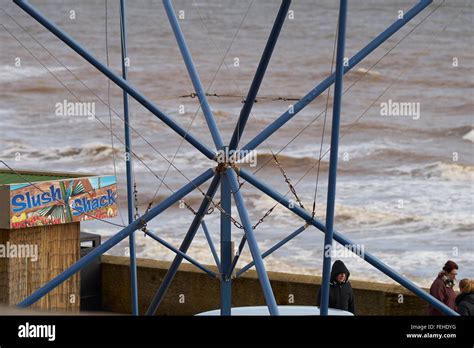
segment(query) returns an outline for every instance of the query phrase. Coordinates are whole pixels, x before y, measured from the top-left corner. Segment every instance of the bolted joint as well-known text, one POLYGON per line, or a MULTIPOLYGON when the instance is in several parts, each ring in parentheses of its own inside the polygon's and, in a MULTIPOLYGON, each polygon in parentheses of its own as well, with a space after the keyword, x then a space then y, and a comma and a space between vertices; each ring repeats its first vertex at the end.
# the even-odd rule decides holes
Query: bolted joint
POLYGON ((237 278, 237 274, 235 270, 236 269, 234 269, 231 274, 225 274, 221 273, 218 275, 220 280, 224 282, 233 282, 231 281, 237 278))
POLYGON ((220 274, 220 280, 223 282, 228 282, 230 280, 228 276, 227 275, 227 274, 220 273, 219 276, 220 274))
POLYGON ((225 146, 220 149, 217 152, 214 158, 214 159, 218 164, 218 168, 221 167, 221 170, 224 169, 231 167, 233 168, 237 168, 237 163, 235 162, 238 162, 240 157, 240 152, 237 150, 233 150, 228 147, 229 146, 225 146))
POLYGON ((219 164, 215 167, 215 171, 218 173, 222 173, 226 171, 225 170, 229 167, 228 163, 217 163, 219 164))

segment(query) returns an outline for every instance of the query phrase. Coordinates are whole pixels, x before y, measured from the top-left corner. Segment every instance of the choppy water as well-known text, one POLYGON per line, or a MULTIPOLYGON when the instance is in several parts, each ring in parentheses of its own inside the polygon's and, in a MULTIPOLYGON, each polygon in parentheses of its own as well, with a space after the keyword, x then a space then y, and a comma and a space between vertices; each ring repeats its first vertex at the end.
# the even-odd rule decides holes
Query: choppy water
MULTIPOLYGON (((366 71, 441 2, 437 1, 345 76, 345 88, 359 80, 344 96, 335 228, 396 269, 422 285, 428 285, 447 258, 456 260, 460 266, 459 277, 474 277, 473 208, 473 113, 474 89, 473 2, 467 1, 446 2, 372 69, 366 71), (420 117, 381 116, 381 102, 420 102, 420 117), (392 83, 391 88, 354 124, 367 107, 392 83), (460 64, 453 68, 454 56, 460 64)), ((51 74, 53 74, 84 102, 96 102, 96 117, 109 127, 108 109, 64 67, 59 64, 37 41, 51 52, 102 99, 107 100, 107 79, 9 1, 1 0, 1 6, 14 20, 0 11, 0 21, 21 43, 0 26, 0 76, 0 158, 19 169, 65 170, 106 174, 114 172, 114 155, 119 180, 123 215, 125 219, 125 171, 120 140, 115 139, 112 148, 110 132, 94 119, 55 116, 55 103, 76 100, 51 74), (21 44, 49 68, 49 73, 21 44), (21 58, 21 67, 14 66, 16 57, 21 58)), ((212 94, 245 96, 279 5, 277 1, 174 1, 176 10, 185 10, 185 18, 181 23, 205 87, 212 94), (233 67, 237 56, 241 65, 233 67), (235 35, 247 10, 242 26, 235 35)), ((196 98, 175 98, 193 90, 160 1, 141 1, 129 4, 130 81, 181 124, 189 127, 206 144, 213 147, 202 113, 193 118, 198 106, 196 98), (184 105, 186 113, 179 114, 179 105, 184 105)), ((259 96, 300 98, 327 75, 330 69, 337 12, 336 1, 322 1, 295 1, 292 6, 295 18, 286 21, 259 96)), ((150 170, 162 177, 169 166, 155 150, 172 159, 181 140, 137 103, 131 102, 132 125, 142 137, 134 133, 134 150, 149 168, 134 160, 140 213, 154 196, 159 183, 150 170), (142 138, 153 144, 154 151, 142 138)), ((32 1, 42 11, 105 62, 105 14, 104 1, 32 1), (70 10, 75 10, 76 19, 69 19, 70 10)), ((399 9, 407 10, 414 1, 350 1, 346 55, 352 56, 371 39, 395 20, 399 9)), ((265 261, 269 269, 289 272, 321 274, 323 234, 312 227, 265 261)), ((287 186, 273 163, 261 168, 271 157, 269 148, 277 152, 325 108, 325 96, 321 96, 258 149, 258 175, 281 192, 287 192, 287 186)), ((294 183, 317 161, 324 117, 320 117, 282 152, 280 161, 294 183)), ((301 225, 301 221, 279 207, 256 231, 261 248, 266 249, 301 225)), ((192 218, 189 212, 176 206, 151 223, 151 227, 165 239, 178 246, 192 218)), ((241 143, 246 143, 275 118, 285 112, 291 102, 259 99, 241 143)), ((240 97, 208 97, 225 139, 229 139, 242 105, 240 97)), ((185 142, 173 162, 190 179, 211 164, 185 142)), ((109 40, 110 64, 118 73, 120 68, 118 2, 109 1, 109 40)), ((271 199, 245 184, 243 188, 251 217, 256 222, 273 204, 271 199)), ((174 255, 138 232, 139 257, 171 259, 174 255)), ((355 279, 390 280, 357 258, 344 258, 355 279)), ((312 208, 316 174, 314 169, 295 186, 306 207, 312 208)), ((322 161, 317 200, 317 217, 324 219, 328 160, 327 155, 322 161)), ((213 261, 201 231, 189 253, 204 262, 213 261)), ((109 236, 118 228, 102 223, 83 223, 83 229, 109 236)), ((176 189, 188 181, 173 167, 165 177, 169 187, 176 189)), ((206 218, 214 239, 218 240, 219 217, 217 211, 206 218)), ((111 86, 112 107, 121 114, 121 90, 111 86)), ((123 140, 123 127, 120 119, 112 115, 113 131, 123 140)), ((155 202, 168 196, 169 192, 163 185, 155 198, 155 202)), ((195 192, 187 201, 197 208, 201 195, 195 192)), ((110 253, 123 254, 126 246, 124 242, 110 253)), ((328 126, 322 153, 328 149, 330 131, 328 126)), ((233 238, 237 245, 243 233, 235 228, 233 238)), ((241 260, 250 261, 247 248, 241 260)))

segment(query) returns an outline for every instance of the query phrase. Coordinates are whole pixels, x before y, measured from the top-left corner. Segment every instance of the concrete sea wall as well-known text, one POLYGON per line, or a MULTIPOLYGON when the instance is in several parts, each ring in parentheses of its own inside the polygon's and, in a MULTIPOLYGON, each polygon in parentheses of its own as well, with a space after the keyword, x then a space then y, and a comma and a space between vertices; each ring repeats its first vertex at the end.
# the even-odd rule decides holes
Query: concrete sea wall
MULTIPOLYGON (((161 315, 192 315, 205 311, 219 308, 219 282, 190 264, 182 264, 157 313, 161 315)), ((351 280, 351 284, 354 289, 357 315, 427 315, 427 304, 407 290, 400 286, 365 281, 351 280)), ((119 313, 130 313, 129 258, 105 255, 101 259, 102 273, 102 304, 103 310, 119 313)), ((315 305, 315 298, 321 283, 321 277, 317 276, 303 275, 273 272, 268 272, 278 304, 309 305, 315 305)), ((152 298, 162 281, 169 267, 170 262, 142 259, 138 259, 139 310, 141 314, 145 312, 152 298)), ((255 271, 251 270, 233 281, 232 306, 262 305, 265 303, 258 279, 255 271)), ((207 267, 217 272, 215 265, 207 267)))

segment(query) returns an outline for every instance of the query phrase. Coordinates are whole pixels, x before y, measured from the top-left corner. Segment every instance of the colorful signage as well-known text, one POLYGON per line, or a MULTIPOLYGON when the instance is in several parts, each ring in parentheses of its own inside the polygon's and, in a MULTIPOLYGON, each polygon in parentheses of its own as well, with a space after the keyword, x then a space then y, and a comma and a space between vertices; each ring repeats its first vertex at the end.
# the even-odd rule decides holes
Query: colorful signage
POLYGON ((114 176, 75 178, 61 180, 22 184, 14 184, 6 185, 9 189, 9 228, 11 229, 67 223, 95 219, 103 219, 116 216, 118 212, 116 180, 114 176))

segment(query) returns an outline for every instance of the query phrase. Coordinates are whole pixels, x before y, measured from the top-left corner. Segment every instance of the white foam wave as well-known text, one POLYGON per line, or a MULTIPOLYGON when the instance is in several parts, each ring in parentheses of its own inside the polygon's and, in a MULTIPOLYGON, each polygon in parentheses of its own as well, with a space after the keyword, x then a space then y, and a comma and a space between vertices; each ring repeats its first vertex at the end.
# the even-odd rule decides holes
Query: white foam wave
POLYGON ((472 181, 474 178, 474 167, 469 165, 465 165, 454 163, 449 164, 438 161, 424 165, 408 165, 400 166, 391 171, 396 174, 407 175, 414 177, 420 177, 428 179, 442 179, 448 181, 472 181))
POLYGON ((358 68, 356 71, 357 73, 366 74, 370 76, 379 77, 383 75, 379 72, 374 70, 370 70, 363 68, 358 68))
MULTIPOLYGON (((78 146, 52 147, 49 148, 39 149, 19 141, 11 141, 7 143, 7 148, 0 153, 0 156, 4 158, 14 157, 16 153, 21 153, 23 160, 45 161, 58 163, 65 162, 93 162, 104 161, 112 163, 112 155, 115 154, 116 160, 120 162, 121 158, 121 147, 117 145, 113 147, 111 145, 103 143, 88 143, 78 146)), ((138 155, 143 159, 148 160, 151 158, 146 155, 138 155)))
MULTIPOLYGON (((384 140, 385 141, 370 141, 351 144, 341 144, 339 148, 339 156, 343 156, 345 152, 348 153, 351 159, 364 158, 372 155, 380 151, 397 149, 402 150, 406 147, 402 144, 384 140)), ((299 146, 298 148, 285 151, 284 154, 295 158, 313 158, 317 159, 319 156, 319 147, 314 145, 299 146)), ((329 156, 327 153, 326 156, 322 158, 322 161, 329 161, 329 156)), ((329 145, 325 145, 323 148, 323 153, 325 153, 329 145)))
POLYGON ((463 139, 471 142, 474 142, 474 129, 470 131, 463 136, 463 139))
MULTIPOLYGON (((336 214, 336 220, 340 223, 362 225, 386 225, 395 224, 400 225, 413 222, 419 222, 425 218, 408 210, 396 209, 393 204, 389 205, 382 204, 379 201, 377 204, 358 206, 342 204, 336 204, 335 210, 336 214)), ((279 204, 272 212, 273 224, 277 219, 287 223, 289 219, 296 222, 302 220, 286 208, 279 204)), ((256 209, 262 214, 275 205, 275 201, 266 195, 262 195, 253 201, 256 209)), ((320 203, 318 211, 317 218, 324 221, 326 209, 324 205, 320 203)), ((311 207, 311 202, 303 202, 306 207, 311 207)))
MULTIPOLYGON (((16 67, 12 65, 2 65, 0 68, 0 81, 5 82, 11 82, 26 79, 40 77, 44 75, 50 73, 42 67, 26 67, 24 66, 16 67)), ((48 68, 50 71, 55 72, 67 70, 63 67, 54 67, 52 68, 48 68)))

